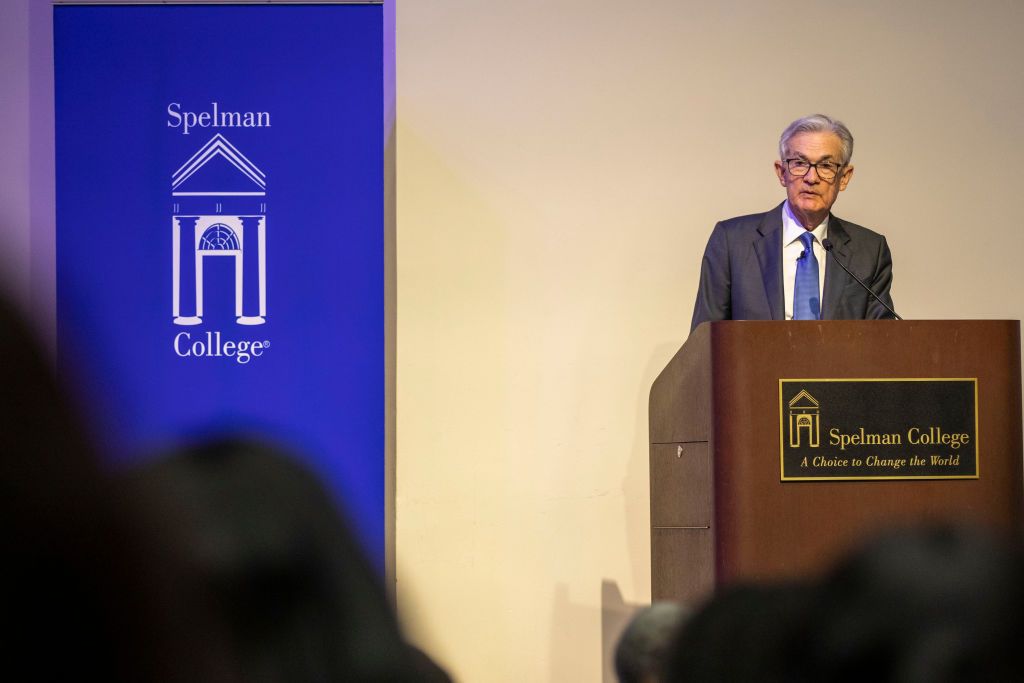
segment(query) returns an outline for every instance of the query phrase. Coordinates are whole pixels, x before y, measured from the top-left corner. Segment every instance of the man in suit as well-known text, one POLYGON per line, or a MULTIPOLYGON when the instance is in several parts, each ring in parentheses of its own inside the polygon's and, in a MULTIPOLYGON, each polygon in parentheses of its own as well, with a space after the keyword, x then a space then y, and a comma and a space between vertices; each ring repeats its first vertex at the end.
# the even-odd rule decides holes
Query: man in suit
POLYGON ((828 256, 824 244, 826 240, 832 244, 834 255, 891 307, 891 256, 884 236, 830 214, 838 193, 847 188, 855 168, 850 164, 854 139, 845 124, 820 113, 793 121, 783 132, 779 144, 780 159, 773 164, 780 183, 786 190, 787 200, 768 212, 723 220, 715 226, 704 253, 691 330, 703 322, 716 320, 871 319, 892 317, 890 313, 828 256))

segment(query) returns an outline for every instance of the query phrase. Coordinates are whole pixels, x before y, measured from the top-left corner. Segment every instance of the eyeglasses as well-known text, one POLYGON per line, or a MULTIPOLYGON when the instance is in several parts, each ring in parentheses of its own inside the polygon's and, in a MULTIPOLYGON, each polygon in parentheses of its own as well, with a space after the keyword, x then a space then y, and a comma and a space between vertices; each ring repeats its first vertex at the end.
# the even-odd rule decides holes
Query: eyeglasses
POLYGON ((796 158, 794 159, 786 159, 785 162, 789 171, 793 176, 802 177, 808 174, 811 168, 815 169, 819 178, 825 181, 830 181, 834 179, 843 165, 830 161, 823 161, 815 163, 811 163, 803 159, 796 158))

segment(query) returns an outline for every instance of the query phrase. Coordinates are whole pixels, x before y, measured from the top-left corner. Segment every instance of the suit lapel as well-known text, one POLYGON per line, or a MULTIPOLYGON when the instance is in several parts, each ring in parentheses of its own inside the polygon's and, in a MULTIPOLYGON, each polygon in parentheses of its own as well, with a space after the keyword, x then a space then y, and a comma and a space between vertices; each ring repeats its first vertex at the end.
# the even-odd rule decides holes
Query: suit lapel
MULTIPOLYGON (((839 308, 842 302, 841 297, 843 289, 849 281, 849 276, 843 271, 841 267, 834 263, 834 259, 826 255, 827 261, 826 265, 822 312, 822 319, 838 319, 839 308)), ((845 263, 849 263, 850 257, 850 236, 839 219, 834 216, 830 216, 828 231, 828 239, 833 243, 833 252, 836 257, 845 263)))
POLYGON ((782 275, 782 203, 774 209, 765 214, 757 230, 760 236, 755 241, 753 246, 760 266, 762 279, 767 297, 771 319, 776 320, 784 319, 785 315, 782 275))

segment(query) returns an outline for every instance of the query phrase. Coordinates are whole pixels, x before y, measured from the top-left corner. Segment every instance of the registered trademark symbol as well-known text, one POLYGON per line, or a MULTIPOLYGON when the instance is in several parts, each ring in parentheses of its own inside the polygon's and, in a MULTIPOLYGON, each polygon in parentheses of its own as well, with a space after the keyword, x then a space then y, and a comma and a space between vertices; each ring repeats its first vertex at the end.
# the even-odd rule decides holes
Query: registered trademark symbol
POLYGON ((269 348, 270 344, 270 341, 268 340, 264 340, 262 343, 264 348, 269 348))

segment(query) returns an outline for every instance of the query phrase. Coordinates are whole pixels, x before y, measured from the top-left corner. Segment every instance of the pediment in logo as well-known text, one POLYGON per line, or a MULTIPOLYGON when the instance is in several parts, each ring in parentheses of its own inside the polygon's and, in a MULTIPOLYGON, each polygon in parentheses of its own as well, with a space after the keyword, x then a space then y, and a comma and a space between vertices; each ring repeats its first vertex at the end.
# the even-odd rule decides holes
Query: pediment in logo
POLYGON ((789 401, 789 407, 792 409, 819 409, 819 402, 805 390, 802 390, 789 401))
POLYGON ((263 196, 266 191, 266 175, 233 145, 218 133, 172 175, 172 194, 176 196, 189 195, 244 195, 263 196))

